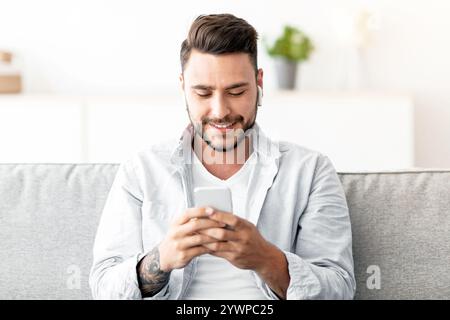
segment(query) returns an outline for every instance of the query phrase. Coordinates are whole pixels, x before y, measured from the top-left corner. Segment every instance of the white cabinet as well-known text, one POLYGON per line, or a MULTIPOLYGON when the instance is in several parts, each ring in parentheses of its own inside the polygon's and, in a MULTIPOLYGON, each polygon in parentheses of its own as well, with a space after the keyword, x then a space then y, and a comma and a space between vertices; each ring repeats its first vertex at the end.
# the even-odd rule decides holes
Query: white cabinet
POLYGON ((82 161, 82 134, 80 125, 81 115, 80 101, 72 99, 23 97, 19 95, 0 96, 0 162, 4 163, 33 162, 77 162, 82 161))
POLYGON ((361 94, 297 94, 285 92, 269 96, 264 98, 264 106, 260 108, 258 118, 261 125, 270 136, 294 142, 309 148, 317 150, 329 156, 337 168, 342 171, 376 170, 410 168, 414 166, 414 113, 412 100, 409 96, 399 95, 361 94))
MULTIPOLYGON (((0 96, 0 162, 121 162, 136 150, 160 141, 179 137, 188 122, 184 101, 179 94, 158 97, 71 97, 49 96, 24 96, 20 95, 0 96)), ((328 155, 339 171, 382 170, 409 168, 414 167, 414 110, 412 100, 409 96, 368 93, 320 93, 275 92, 264 96, 263 105, 258 112, 258 121, 263 130, 272 138, 291 141, 328 155)))
POLYGON ((88 134, 86 159, 91 162, 121 162, 135 151, 147 146, 166 140, 179 137, 188 123, 188 118, 183 104, 175 98, 135 99, 118 98, 114 99, 94 99, 86 106, 87 116, 87 130, 88 134))

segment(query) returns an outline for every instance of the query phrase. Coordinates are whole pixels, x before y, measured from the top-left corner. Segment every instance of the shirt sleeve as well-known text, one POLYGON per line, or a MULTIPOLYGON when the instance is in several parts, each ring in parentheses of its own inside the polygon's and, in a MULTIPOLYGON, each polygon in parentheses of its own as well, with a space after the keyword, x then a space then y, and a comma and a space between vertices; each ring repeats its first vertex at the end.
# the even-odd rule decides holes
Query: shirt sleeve
MULTIPOLYGON (((130 160, 120 165, 105 203, 95 240, 93 252, 93 263, 89 277, 89 284, 94 299, 143 299, 139 287, 136 268, 140 260, 147 255, 143 252, 142 237, 142 227, 141 216, 142 194, 130 160)), ((154 296, 144 299, 168 299, 168 284, 154 296)))
MULTIPOLYGON (((290 277, 290 281, 287 291, 287 299, 353 299, 356 287, 355 283, 352 250, 352 239, 350 218, 344 191, 337 174, 330 160, 326 156, 320 155, 316 167, 312 185, 307 205, 300 218, 298 232, 295 243, 295 252, 284 251, 287 260, 290 277)), ((272 299, 279 299, 266 284, 267 292, 272 299)))

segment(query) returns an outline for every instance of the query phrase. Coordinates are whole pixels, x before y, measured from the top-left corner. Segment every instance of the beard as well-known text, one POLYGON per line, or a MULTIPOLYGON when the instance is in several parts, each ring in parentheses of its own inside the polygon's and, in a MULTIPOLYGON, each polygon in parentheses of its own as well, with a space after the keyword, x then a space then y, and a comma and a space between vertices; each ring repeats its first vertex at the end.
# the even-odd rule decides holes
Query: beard
POLYGON ((188 103, 185 100, 187 113, 196 135, 200 137, 209 147, 218 152, 228 152, 237 148, 244 139, 248 130, 252 129, 255 124, 257 112, 257 107, 255 103, 255 112, 253 117, 249 120, 245 122, 244 118, 240 115, 232 116, 227 116, 223 118, 216 118, 202 117, 199 122, 194 122, 191 116, 188 103), (232 129, 220 134, 213 134, 211 129, 209 130, 205 128, 207 125, 211 126, 214 124, 218 125, 225 124, 229 124, 231 123, 235 126, 240 124, 242 126, 237 129, 232 129))

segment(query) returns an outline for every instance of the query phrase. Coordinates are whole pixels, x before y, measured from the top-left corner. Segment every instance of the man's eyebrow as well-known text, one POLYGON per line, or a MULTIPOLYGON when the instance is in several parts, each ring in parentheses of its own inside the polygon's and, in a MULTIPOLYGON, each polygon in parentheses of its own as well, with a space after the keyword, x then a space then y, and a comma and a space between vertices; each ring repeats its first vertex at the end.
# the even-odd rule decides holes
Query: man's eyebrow
POLYGON ((214 88, 215 87, 205 85, 197 84, 199 85, 195 85, 191 86, 192 89, 207 90, 213 90, 214 88))
MULTIPOLYGON (((212 86, 197 84, 199 85, 195 85, 191 86, 192 89, 205 90, 214 90, 215 88, 216 87, 212 86)), ((250 84, 247 82, 239 82, 237 83, 236 83, 226 87, 225 90, 229 90, 245 86, 246 86, 250 84)))
POLYGON ((228 90, 237 88, 249 85, 249 83, 247 82, 238 82, 240 83, 236 83, 229 86, 224 89, 227 90, 228 90))

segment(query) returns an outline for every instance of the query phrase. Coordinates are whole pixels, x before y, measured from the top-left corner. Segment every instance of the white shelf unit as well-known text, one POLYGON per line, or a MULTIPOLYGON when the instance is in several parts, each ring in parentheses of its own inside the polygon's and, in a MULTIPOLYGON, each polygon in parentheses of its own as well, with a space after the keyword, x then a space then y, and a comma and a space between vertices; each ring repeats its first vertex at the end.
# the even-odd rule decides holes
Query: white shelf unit
MULTIPOLYGON (((0 95, 0 162, 14 163, 43 162, 53 163, 64 162, 103 162, 114 163, 121 162, 138 149, 166 139, 178 137, 188 122, 184 101, 179 93, 148 97, 103 97, 31 95, 0 95)), ((272 138, 291 141, 326 154, 334 163, 338 171, 384 170, 414 168, 414 109, 413 100, 408 94, 364 93, 341 93, 275 92, 264 96, 263 105, 258 111, 258 121, 263 130, 272 138)))

